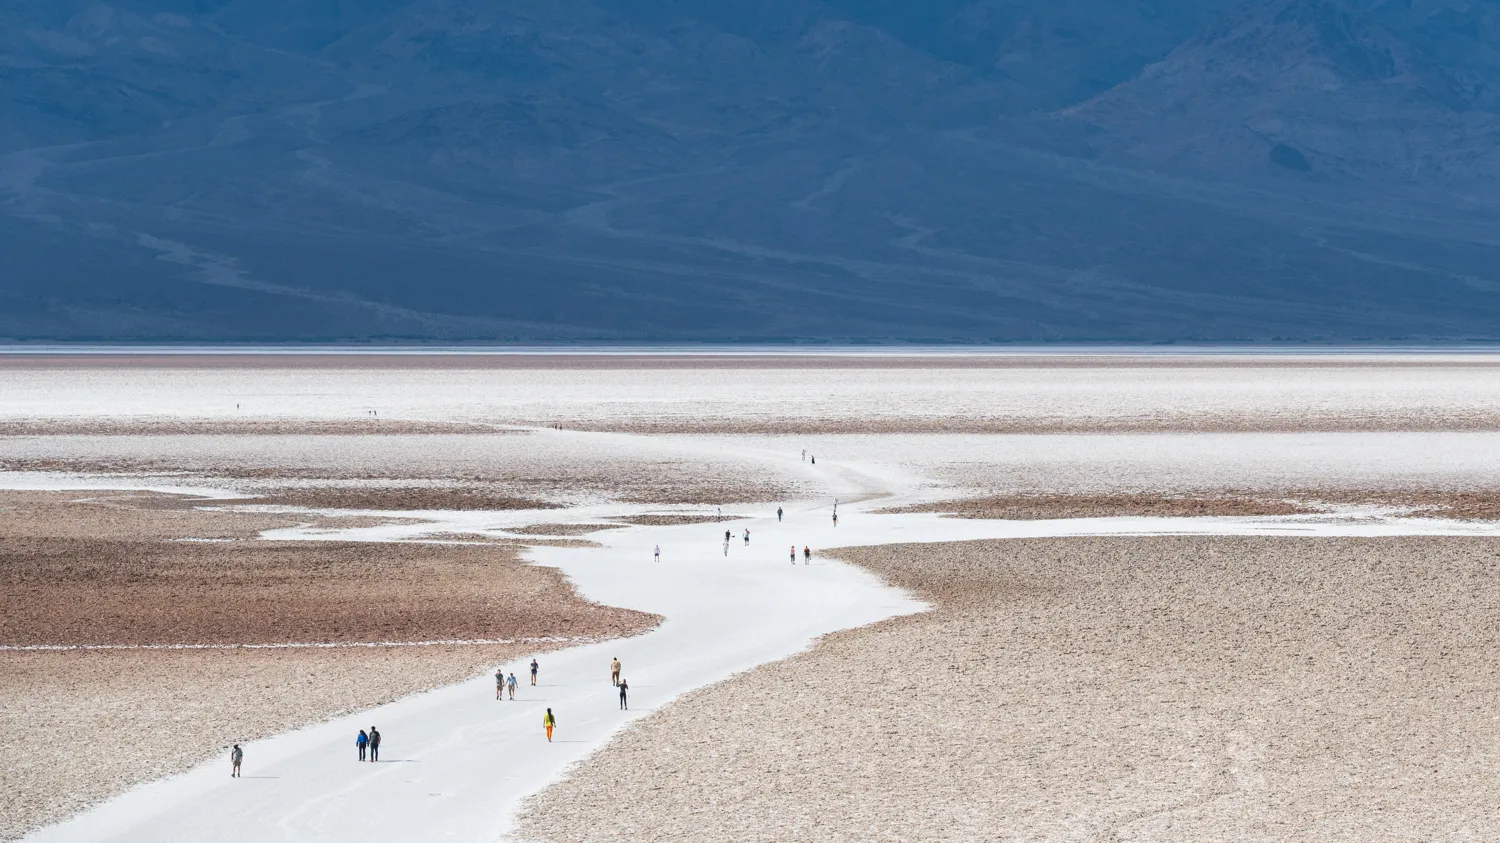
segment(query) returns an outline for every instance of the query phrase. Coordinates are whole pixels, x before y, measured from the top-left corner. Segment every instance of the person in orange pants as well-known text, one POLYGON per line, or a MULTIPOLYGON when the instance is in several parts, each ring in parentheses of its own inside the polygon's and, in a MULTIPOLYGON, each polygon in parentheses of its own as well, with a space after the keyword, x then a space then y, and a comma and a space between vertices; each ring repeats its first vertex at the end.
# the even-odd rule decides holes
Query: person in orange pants
POLYGON ((548 742, 552 742, 552 737, 555 724, 555 718, 550 708, 548 708, 543 718, 543 722, 548 742))

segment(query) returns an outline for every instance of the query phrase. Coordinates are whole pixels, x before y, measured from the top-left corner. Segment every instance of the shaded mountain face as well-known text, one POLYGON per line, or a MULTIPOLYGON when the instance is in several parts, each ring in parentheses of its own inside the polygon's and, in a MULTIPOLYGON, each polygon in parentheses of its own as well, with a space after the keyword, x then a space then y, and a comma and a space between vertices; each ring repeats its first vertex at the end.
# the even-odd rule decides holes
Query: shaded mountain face
POLYGON ((1340 0, 1283 0, 1246 7, 1218 22, 1127 82, 1065 113, 1086 122, 1098 131, 1097 146, 1116 159, 1222 177, 1268 175, 1277 169, 1348 182, 1386 180, 1469 186, 1475 179, 1492 186, 1500 175, 1500 124, 1486 68, 1465 66, 1461 51, 1444 49, 1450 37, 1441 31, 1428 32, 1426 52, 1382 22, 1379 10, 1359 9, 1340 0))
POLYGON ((462 0, 120 0, 108 3, 11 1, 0 12, 0 337, 23 339, 543 341, 963 341, 1475 338, 1497 333, 1493 211, 1497 3, 1474 1, 1018 0, 651 0, 630 4, 569 0, 540 4, 462 0))

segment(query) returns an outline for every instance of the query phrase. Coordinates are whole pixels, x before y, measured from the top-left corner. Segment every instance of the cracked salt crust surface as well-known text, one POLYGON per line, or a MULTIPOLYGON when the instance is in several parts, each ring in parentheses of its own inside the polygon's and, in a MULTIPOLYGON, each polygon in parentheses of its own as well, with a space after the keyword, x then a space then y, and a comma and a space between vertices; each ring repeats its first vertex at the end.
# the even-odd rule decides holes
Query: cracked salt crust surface
POLYGON ((1490 739, 1500 707, 1500 612, 1496 538, 1101 537, 883 546, 839 553, 934 602, 935 610, 829 636, 809 652, 750 671, 685 697, 631 727, 567 778, 531 800, 514 839, 531 841, 722 840, 1117 840, 1121 841, 1497 839, 1500 829, 1493 801, 1500 746, 1490 739))

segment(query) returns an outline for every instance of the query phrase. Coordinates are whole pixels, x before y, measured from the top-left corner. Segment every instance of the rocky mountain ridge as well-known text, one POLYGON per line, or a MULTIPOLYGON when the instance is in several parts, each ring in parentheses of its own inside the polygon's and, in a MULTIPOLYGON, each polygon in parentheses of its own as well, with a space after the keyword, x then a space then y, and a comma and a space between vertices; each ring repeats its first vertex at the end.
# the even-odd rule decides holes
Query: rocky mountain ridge
POLYGON ((1492 0, 1210 0, 1206 2, 962 0, 653 0, 625 7, 596 0, 530 4, 465 0, 127 0, 53 3, 12 0, 0 19, 0 335, 15 340, 761 341, 1080 341, 1464 339, 1496 336, 1495 216, 1500 4, 1492 0))

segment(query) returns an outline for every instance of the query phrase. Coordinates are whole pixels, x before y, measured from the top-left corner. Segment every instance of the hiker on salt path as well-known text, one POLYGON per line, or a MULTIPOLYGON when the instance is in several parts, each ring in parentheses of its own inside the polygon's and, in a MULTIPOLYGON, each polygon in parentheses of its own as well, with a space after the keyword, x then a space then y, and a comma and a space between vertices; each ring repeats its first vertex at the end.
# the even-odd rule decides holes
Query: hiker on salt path
POLYGON ((496 683, 496 699, 500 701, 506 683, 505 678, 505 673, 503 669, 497 671, 495 675, 496 683))
POLYGON ((796 555, 796 550, 795 545, 792 545, 790 551, 790 558, 791 564, 795 564, 796 555))
POLYGON ((815 456, 811 456, 811 464, 815 465, 816 464, 816 460, 815 456))
POLYGON ((517 680, 513 672, 509 674, 507 681, 507 688, 510 700, 514 701, 517 684, 517 680))
POLYGON ((356 738, 356 743, 358 754, 358 759, 361 763, 366 760, 366 755, 368 740, 367 734, 364 730, 360 730, 356 738))
POLYGON ((536 687, 539 668, 539 664, 534 657, 530 665, 531 685, 536 687))
POLYGON ((804 563, 805 565, 810 563, 810 559, 811 553, 809 546, 804 546, 803 552, 804 554, 804 563))
POLYGON ((241 777, 241 765, 243 757, 243 752, 241 748, 238 744, 234 744, 230 755, 232 767, 231 777, 241 777))
POLYGON ((834 527, 837 527, 838 521, 838 515, 836 509, 832 515, 832 523, 834 527))
POLYGON ((777 510, 778 524, 782 521, 783 510, 779 505, 777 510))
POLYGON ((547 708, 546 713, 543 719, 543 724, 548 742, 552 742, 552 736, 556 721, 551 709, 547 708))
POLYGON ((617 686, 621 684, 620 676, 621 668, 621 664, 618 658, 613 658, 610 664, 612 686, 613 685, 617 686))
POLYGON ((628 685, 626 681, 621 679, 618 685, 619 689, 620 709, 623 710, 628 710, 628 706, 627 695, 628 685))
POLYGON ((726 544, 731 540, 732 533, 730 530, 726 530, 724 536, 724 540, 726 544))
POLYGON ((750 542, 750 531, 746 527, 743 534, 743 541, 745 546, 748 546, 750 542))
POLYGON ((370 762, 377 762, 381 740, 381 735, 375 727, 371 727, 369 734, 369 758, 370 762))
POLYGON ((660 562, 661 552, 659 544, 654 547, 654 556, 656 562, 660 562))

